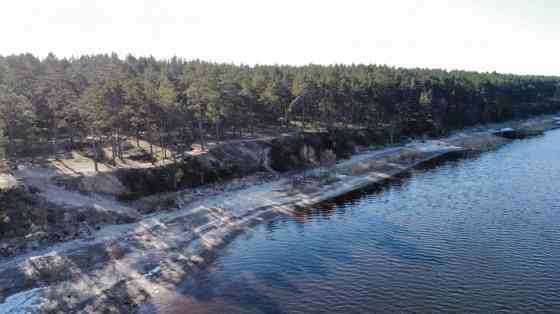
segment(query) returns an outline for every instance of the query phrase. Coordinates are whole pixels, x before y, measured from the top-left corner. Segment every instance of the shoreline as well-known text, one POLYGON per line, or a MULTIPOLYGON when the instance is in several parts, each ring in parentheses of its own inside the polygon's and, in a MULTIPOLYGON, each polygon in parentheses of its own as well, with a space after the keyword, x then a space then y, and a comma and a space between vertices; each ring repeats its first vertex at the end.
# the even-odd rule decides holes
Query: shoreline
MULTIPOLYGON (((138 305, 148 302, 152 296, 165 293, 174 294, 173 287, 194 271, 201 269, 210 262, 217 252, 233 240, 239 234, 255 225, 281 215, 288 215, 302 207, 310 206, 386 180, 408 171, 421 164, 455 153, 477 150, 477 146, 491 143, 498 146, 511 141, 497 137, 489 130, 460 136, 453 136, 439 140, 412 143, 401 146, 363 152, 339 163, 331 169, 325 171, 335 173, 322 182, 325 169, 307 170, 309 178, 300 186, 295 186, 288 176, 268 182, 218 194, 208 199, 199 199, 183 205, 178 210, 148 215, 138 223, 105 227, 88 238, 55 245, 47 249, 16 257, 0 262, 0 313, 21 313, 58 311, 87 313, 100 311, 117 312, 133 311, 138 305)), ((180 194, 174 196, 181 205, 180 194)))

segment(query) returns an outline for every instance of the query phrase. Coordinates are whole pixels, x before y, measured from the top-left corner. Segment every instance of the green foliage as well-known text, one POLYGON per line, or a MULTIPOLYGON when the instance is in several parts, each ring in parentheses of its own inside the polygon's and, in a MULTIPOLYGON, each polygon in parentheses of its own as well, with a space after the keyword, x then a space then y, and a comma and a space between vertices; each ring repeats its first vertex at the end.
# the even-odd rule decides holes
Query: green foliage
POLYGON ((423 92, 422 92, 420 96, 419 103, 421 105, 425 107, 430 105, 431 101, 429 93, 423 92))
POLYGON ((27 98, 27 97, 16 94, 6 86, 0 86, 0 120, 3 127, 3 132, 8 138, 9 142, 13 142, 17 138, 22 139, 26 139, 33 134, 35 124, 36 120, 36 116, 31 104, 27 98))
POLYGON ((116 55, 94 55, 62 60, 50 53, 43 61, 29 54, 0 57, 0 118, 5 135, 11 141, 17 142, 31 137, 44 142, 48 139, 91 135, 101 138, 143 134, 152 141, 158 138, 163 147, 181 141, 188 147, 191 138, 198 138, 203 144, 205 134, 212 133, 219 139, 227 134, 238 134, 255 129, 290 125, 323 130, 342 126, 355 129, 368 129, 392 138, 444 133, 449 130, 483 122, 499 121, 558 110, 560 105, 555 99, 560 99, 560 77, 520 76, 505 74, 419 69, 406 69, 375 65, 250 66, 190 61, 174 58, 167 60, 128 56, 123 61, 116 55))

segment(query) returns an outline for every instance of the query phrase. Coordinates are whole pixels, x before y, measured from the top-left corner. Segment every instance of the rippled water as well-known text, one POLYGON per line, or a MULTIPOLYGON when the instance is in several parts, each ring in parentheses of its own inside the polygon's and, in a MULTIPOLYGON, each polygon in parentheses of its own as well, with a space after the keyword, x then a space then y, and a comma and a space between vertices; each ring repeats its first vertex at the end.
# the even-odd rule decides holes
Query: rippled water
POLYGON ((528 313, 539 312, 560 313, 560 131, 553 131, 542 137, 514 142, 501 149, 471 158, 446 162, 433 169, 414 171, 411 176, 383 187, 362 192, 310 210, 298 217, 281 218, 257 227, 228 246, 207 271, 185 281, 178 289, 176 297, 159 300, 142 310, 147 313, 428 313, 436 312, 455 313, 528 313))

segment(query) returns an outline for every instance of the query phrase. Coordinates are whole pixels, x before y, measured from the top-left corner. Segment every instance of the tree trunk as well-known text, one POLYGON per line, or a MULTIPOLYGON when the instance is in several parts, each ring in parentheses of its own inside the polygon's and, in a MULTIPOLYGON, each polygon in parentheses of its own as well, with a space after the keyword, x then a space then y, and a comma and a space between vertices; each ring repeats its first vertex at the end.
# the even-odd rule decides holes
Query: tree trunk
POLYGON ((218 120, 215 125, 216 141, 216 143, 219 143, 220 139, 220 123, 218 120))
MULTIPOLYGON (((184 147, 185 150, 188 149, 189 144, 191 144, 189 138, 188 127, 186 126, 185 125, 182 129, 182 140, 184 147)), ((182 154, 185 152, 183 151, 180 153, 182 154)))
POLYGON ((140 148, 140 129, 137 129, 136 132, 136 144, 137 148, 140 148))
POLYGON ((111 137, 111 144, 112 158, 112 162, 114 166, 116 163, 116 149, 115 134, 116 133, 112 132, 111 137))
POLYGON ((199 125, 199 133, 201 148, 203 151, 205 148, 205 144, 203 130, 203 126, 202 116, 201 116, 198 123, 199 125))
POLYGON ((98 152, 96 139, 97 138, 93 137, 92 148, 93 146, 94 155, 93 160, 94 164, 94 168, 95 172, 97 172, 99 171, 98 166, 98 152))
POLYGON ((148 141, 149 141, 150 154, 152 158, 153 160, 154 158, 154 154, 153 143, 153 133, 151 127, 149 127, 148 141))
POLYGON ((123 159, 122 146, 121 135, 119 131, 119 129, 118 128, 116 132, 117 138, 117 144, 116 149, 117 147, 117 154, 118 158, 122 160, 123 159))
POLYGON ((159 140, 161 149, 162 159, 162 163, 166 158, 166 152, 165 145, 163 137, 162 131, 160 128, 159 133, 159 140))
POLYGON ((283 123, 282 123, 284 127, 287 127, 288 123, 287 118, 287 108, 288 106, 284 103, 283 102, 282 109, 283 123))
POLYGON ((302 102, 303 103, 302 108, 302 119, 301 123, 302 129, 305 135, 305 124, 306 118, 306 114, 305 97, 302 102))
POLYGON ((56 125, 56 122, 54 122, 53 129, 52 150, 52 153, 55 159, 57 159, 57 141, 58 133, 56 125))

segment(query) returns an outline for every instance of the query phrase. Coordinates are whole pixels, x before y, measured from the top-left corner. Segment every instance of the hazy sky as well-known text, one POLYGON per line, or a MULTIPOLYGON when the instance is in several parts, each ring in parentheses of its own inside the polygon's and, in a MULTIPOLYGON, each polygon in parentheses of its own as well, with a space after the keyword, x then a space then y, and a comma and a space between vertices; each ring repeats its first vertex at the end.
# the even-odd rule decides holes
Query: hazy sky
POLYGON ((44 57, 49 51, 61 56, 116 52, 122 57, 129 53, 164 58, 175 55, 190 59, 253 64, 360 63, 374 63, 401 66, 560 75, 560 0, 554 0, 368 0, 316 0, 182 0, 86 0, 4 0, 0 13, 0 55, 28 52, 44 57))

